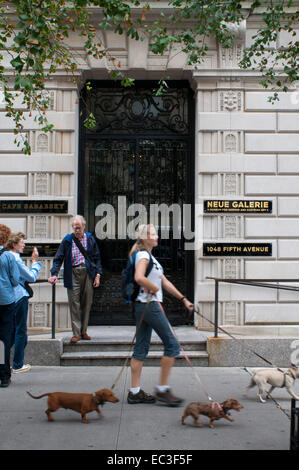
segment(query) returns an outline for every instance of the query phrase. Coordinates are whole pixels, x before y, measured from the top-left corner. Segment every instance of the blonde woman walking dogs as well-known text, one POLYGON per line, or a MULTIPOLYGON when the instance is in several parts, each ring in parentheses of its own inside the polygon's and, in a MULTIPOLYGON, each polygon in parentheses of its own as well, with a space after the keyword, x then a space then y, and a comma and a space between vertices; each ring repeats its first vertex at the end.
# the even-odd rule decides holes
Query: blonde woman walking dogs
POLYGON ((185 307, 192 313, 194 306, 165 276, 161 265, 151 253, 153 248, 158 245, 158 237, 154 225, 139 225, 136 235, 137 239, 130 252, 130 256, 135 255, 135 281, 140 287, 139 293, 134 304, 137 332, 135 345, 131 361, 131 387, 127 399, 129 404, 146 403, 153 403, 157 400, 171 406, 179 405, 183 400, 172 393, 168 384, 170 375, 175 359, 180 353, 180 347, 172 333, 167 319, 159 304, 163 302, 163 289, 184 303, 185 307), (152 330, 154 330, 163 342, 164 352, 161 362, 159 382, 153 395, 145 393, 140 387, 142 368, 150 346, 152 330), (151 257, 153 265, 147 277, 146 272, 151 257), (149 293, 152 299, 147 303, 149 293))

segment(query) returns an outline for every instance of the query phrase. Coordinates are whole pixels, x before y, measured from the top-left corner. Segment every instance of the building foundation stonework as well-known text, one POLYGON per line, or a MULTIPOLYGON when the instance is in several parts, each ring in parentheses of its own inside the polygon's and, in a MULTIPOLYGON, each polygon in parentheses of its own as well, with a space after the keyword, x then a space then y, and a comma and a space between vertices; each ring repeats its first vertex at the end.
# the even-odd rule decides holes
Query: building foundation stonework
MULTIPOLYGON (((242 70, 237 66, 257 27, 257 22, 243 22, 239 28, 235 44, 231 49, 225 49, 210 40, 208 56, 195 70, 186 65, 187 59, 183 53, 172 51, 166 56, 156 56, 149 51, 147 41, 138 42, 107 31, 103 32, 103 41, 130 76, 138 80, 158 80, 166 70, 171 80, 187 80, 194 93, 195 116, 194 167, 195 246, 194 253, 194 300, 201 314, 209 321, 214 321, 214 282, 211 278, 299 279, 299 101, 295 89, 285 93, 279 93, 279 100, 272 104, 267 100, 272 93, 261 88, 259 74, 250 70, 242 70), (208 201, 249 201, 267 201, 272 209, 267 211, 251 211, 239 206, 236 211, 204 211, 204 202, 208 201), (271 246, 270 252, 258 253, 252 249, 250 253, 225 253, 211 255, 204 252, 204 243, 239 245, 246 243, 257 249, 260 245, 271 246)), ((0 114, 0 201, 12 203, 42 201, 46 204, 64 202, 64 210, 58 205, 39 212, 38 208, 3 210, 0 215, 0 222, 8 225, 12 230, 26 232, 28 245, 56 247, 70 230, 70 219, 78 212, 80 113, 77 89, 70 77, 59 74, 46 84, 51 97, 51 110, 47 112, 49 122, 54 123, 54 131, 48 135, 42 132, 32 118, 26 119, 25 128, 32 150, 32 155, 23 155, 14 142, 13 125, 5 115, 3 105, 0 114)), ((253 326, 255 333, 280 325, 299 325, 297 292, 242 285, 221 283, 219 297, 219 324, 241 330, 253 326)), ((51 286, 46 283, 33 285, 34 295, 30 302, 28 326, 42 328, 51 326, 51 286)), ((79 65, 76 73, 82 84, 89 80, 109 80, 106 62, 83 56, 79 38, 70 38, 79 65)), ((56 328, 69 329, 70 324, 66 292, 60 280, 56 290, 56 328)), ((53 256, 41 250, 42 269, 40 279, 49 278, 53 256)), ((199 329, 211 329, 210 322, 195 314, 194 325, 199 329)))

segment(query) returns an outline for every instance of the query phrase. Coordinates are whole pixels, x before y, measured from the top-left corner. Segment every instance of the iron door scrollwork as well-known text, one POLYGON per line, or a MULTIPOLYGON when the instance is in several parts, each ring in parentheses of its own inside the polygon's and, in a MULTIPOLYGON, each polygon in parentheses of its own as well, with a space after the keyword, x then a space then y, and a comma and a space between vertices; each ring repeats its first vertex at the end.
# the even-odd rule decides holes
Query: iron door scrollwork
MULTIPOLYGON (((190 90, 186 88, 172 88, 162 97, 154 96, 152 90, 143 87, 130 90, 119 88, 99 87, 89 97, 88 105, 96 117, 97 126, 94 130, 84 129, 81 159, 84 164, 84 194, 80 202, 89 230, 94 231, 101 218, 96 215, 96 208, 103 203, 111 205, 115 211, 111 218, 111 226, 107 227, 107 237, 98 240, 103 259, 104 271, 100 288, 96 289, 90 317, 90 324, 134 324, 134 319, 131 314, 132 308, 121 298, 121 271, 125 267, 129 250, 135 240, 130 239, 126 230, 133 217, 128 215, 127 208, 132 204, 143 204, 149 216, 151 206, 163 204, 169 207, 173 204, 182 205, 193 201, 193 193, 190 187, 190 171, 193 171, 190 138, 192 134, 192 124, 190 120, 190 90), (120 195, 126 202, 126 207, 119 207, 120 195)), ((193 254, 184 251, 183 218, 182 213, 180 220, 170 217, 168 227, 164 226, 162 220, 158 221, 159 246, 152 252, 162 264, 166 274, 181 291, 192 298, 193 292, 193 254), (179 237, 173 235, 180 231, 179 237), (168 239, 163 237, 168 233, 168 239)), ((165 309, 172 325, 186 324, 186 314, 181 303, 166 294, 164 300, 165 309)))

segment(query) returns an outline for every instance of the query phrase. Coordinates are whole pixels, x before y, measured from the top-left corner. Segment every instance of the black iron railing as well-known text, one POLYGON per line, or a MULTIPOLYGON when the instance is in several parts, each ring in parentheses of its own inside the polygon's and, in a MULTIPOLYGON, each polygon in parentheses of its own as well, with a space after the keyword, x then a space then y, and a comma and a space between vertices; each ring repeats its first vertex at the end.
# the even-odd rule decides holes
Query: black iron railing
POLYGON ((278 284, 274 285, 268 283, 292 282, 299 283, 299 279, 231 279, 211 277, 207 277, 206 279, 210 279, 215 281, 215 299, 214 322, 214 336, 218 338, 219 313, 219 287, 220 283, 230 283, 237 284, 254 286, 275 289, 295 291, 299 291, 299 287, 278 284))
MULTIPOLYGON (((207 277, 206 279, 214 280, 215 284, 215 297, 214 320, 214 337, 218 337, 219 315, 219 289, 220 283, 229 283, 254 286, 275 289, 294 291, 299 291, 299 287, 277 284, 281 282, 294 282, 299 283, 299 279, 229 279, 223 278, 207 277), (270 284, 268 283, 276 283, 276 285, 270 284)), ((51 321, 52 339, 55 339, 56 321, 55 309, 56 299, 56 287, 55 283, 52 287, 52 296, 51 321)), ((37 280, 35 284, 48 282, 48 280, 37 280)))
MULTIPOLYGON (((52 286, 52 291, 51 304, 52 302, 51 309, 51 333, 52 339, 55 339, 56 321, 56 316, 55 318, 56 311, 55 306, 56 308, 56 286, 54 283, 52 286)), ((43 279, 39 280, 39 278, 34 284, 44 283, 48 283, 48 281, 47 279, 43 279)))
POLYGON ((292 398, 291 403, 291 415, 290 436, 290 450, 299 450, 299 408, 296 407, 296 400, 292 398))

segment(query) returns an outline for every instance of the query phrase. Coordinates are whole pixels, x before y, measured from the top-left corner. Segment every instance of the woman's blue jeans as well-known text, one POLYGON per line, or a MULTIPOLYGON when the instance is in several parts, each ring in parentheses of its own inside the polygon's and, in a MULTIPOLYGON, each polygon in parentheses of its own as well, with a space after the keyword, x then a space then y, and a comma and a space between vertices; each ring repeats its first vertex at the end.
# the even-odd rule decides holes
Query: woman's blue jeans
POLYGON ((28 304, 28 297, 24 295, 15 305, 14 317, 13 334, 13 339, 12 344, 14 344, 13 369, 18 369, 23 366, 24 358, 24 351, 27 344, 27 326, 28 304))
POLYGON ((138 329, 136 337, 135 345, 132 357, 136 359, 143 360, 146 358, 149 350, 151 340, 152 330, 154 330, 163 342, 164 348, 164 356, 175 357, 180 354, 180 347, 171 331, 168 320, 162 311, 157 301, 153 301, 148 304, 139 302, 134 302, 134 310, 136 318, 136 325, 138 329), (139 325, 144 312, 144 317, 140 326, 139 325))
POLYGON ((12 335, 15 303, 7 305, 0 305, 0 379, 10 379, 11 375, 10 364, 10 355, 12 335))

